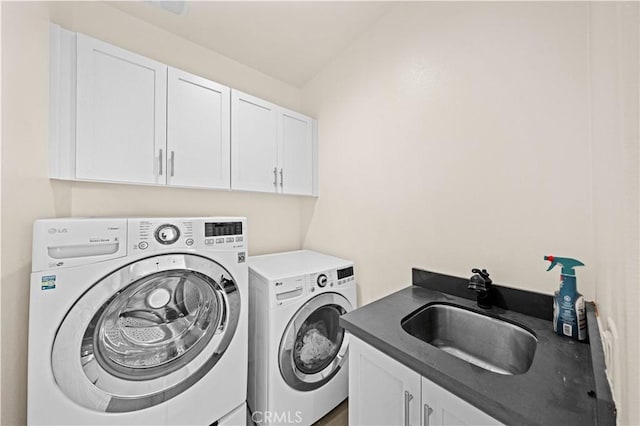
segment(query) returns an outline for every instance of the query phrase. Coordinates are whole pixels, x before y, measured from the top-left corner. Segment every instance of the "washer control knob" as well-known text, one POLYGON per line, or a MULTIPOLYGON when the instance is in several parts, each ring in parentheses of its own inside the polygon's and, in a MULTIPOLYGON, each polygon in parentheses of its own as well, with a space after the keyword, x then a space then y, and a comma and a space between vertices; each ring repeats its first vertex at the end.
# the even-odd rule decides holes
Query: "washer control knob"
POLYGON ((148 243, 144 241, 143 241, 139 243, 138 246, 139 249, 143 250, 148 248, 148 243))
POLYGON ((165 224, 158 227, 155 232, 155 237, 157 241, 161 244, 165 245, 169 245, 175 243, 179 239, 180 233, 179 229, 174 225, 169 224, 165 224))
POLYGON ((185 242, 187 246, 192 246, 194 244, 194 240, 192 238, 188 238, 185 242))
POLYGON ((322 288, 326 286, 328 280, 326 275, 324 274, 320 274, 317 278, 317 282, 318 286, 322 288))

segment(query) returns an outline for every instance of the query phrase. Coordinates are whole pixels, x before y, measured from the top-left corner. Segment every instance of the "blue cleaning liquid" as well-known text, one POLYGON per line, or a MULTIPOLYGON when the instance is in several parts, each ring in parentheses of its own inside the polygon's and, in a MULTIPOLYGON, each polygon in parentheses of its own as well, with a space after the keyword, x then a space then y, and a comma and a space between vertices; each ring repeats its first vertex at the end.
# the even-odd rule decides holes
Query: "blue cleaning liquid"
POLYGON ((554 308, 554 329, 557 334, 570 337, 580 341, 586 340, 586 315, 583 296, 577 292, 576 277, 562 274, 561 280, 560 290, 555 293, 554 308))
POLYGON ((560 290, 554 293, 553 320, 554 331, 559 335, 566 336, 581 341, 586 340, 587 336, 586 314, 584 298, 577 290, 577 285, 574 267, 583 266, 583 263, 575 259, 550 256, 545 256, 545 260, 551 261, 548 271, 558 264, 562 265, 562 271, 560 279, 560 290))

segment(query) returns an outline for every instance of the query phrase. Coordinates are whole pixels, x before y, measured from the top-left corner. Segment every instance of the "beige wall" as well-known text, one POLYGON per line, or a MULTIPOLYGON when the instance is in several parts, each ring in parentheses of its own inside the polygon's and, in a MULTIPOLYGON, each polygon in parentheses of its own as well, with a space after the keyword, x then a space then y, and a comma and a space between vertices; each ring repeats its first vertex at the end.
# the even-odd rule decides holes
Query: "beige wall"
POLYGON ((26 420, 26 370, 27 332, 32 225, 34 219, 58 216, 148 215, 152 216, 197 215, 241 215, 249 217, 249 250, 251 254, 297 249, 302 246, 301 198, 276 195, 118 185, 50 181, 47 176, 48 88, 48 24, 50 20, 70 29, 85 33, 177 67, 195 73, 293 109, 299 109, 301 100, 300 90, 147 24, 101 3, 12 3, 2 2, 2 176, 2 372, 2 425, 24 424, 26 420))
MULTIPOLYGON (((0 239, 2 234, 2 213, 1 209, 2 199, 2 189, 0 184, 0 239)), ((2 176, 2 138, 0 137, 0 176, 2 176)), ((2 344, 1 346, 2 338, 2 331, 0 326, 0 366, 2 365, 2 344)), ((0 103, 0 135, 2 134, 2 120, 1 116, 2 106, 0 103)), ((1 295, 2 293, 0 290, 0 322, 2 317, 2 299, 1 295)), ((0 368, 0 395, 2 388, 2 369, 0 368)), ((2 417, 2 399, 0 396, 0 424, 2 417)), ((2 22, 2 9, 0 6, 0 22, 2 22)), ((2 259, 2 246, 0 243, 0 259, 2 259)), ((0 71, 2 68, 2 58, 0 54, 0 71)), ((2 93, 2 84, 0 80, 0 98, 2 93)), ((0 260, 0 278, 2 275, 2 266, 0 260)), ((1 46, 2 37, 1 30, 0 33, 0 44, 1 46)))
MULTIPOLYGON (((618 322, 620 371, 614 378, 621 423, 638 425, 638 231, 637 4, 629 4, 622 14, 603 18, 605 28, 592 29, 591 6, 586 3, 415 3, 398 6, 302 89, 305 107, 320 120, 320 196, 315 206, 304 206, 304 222, 309 224, 303 246, 353 258, 356 263, 361 303, 366 303, 409 284, 412 266, 468 277, 472 267, 487 267, 496 283, 547 293, 557 290, 559 271, 546 272, 545 254, 576 257, 587 265, 578 270, 579 290, 590 300, 604 301, 602 308, 618 322), (610 41, 614 37, 613 51, 595 51, 589 43, 610 41), (620 46, 614 71, 605 54, 614 54, 620 46), (606 97, 611 84, 616 85, 617 97, 612 100, 606 97), (622 35, 616 29, 622 15, 627 17, 622 35), (606 70, 602 77, 590 69, 596 65, 606 70), (613 131, 623 132, 616 141, 606 137, 613 131), (625 123, 609 122, 622 114, 625 123), (610 115, 599 121, 602 110, 610 115), (595 125, 601 132, 591 137, 595 125)), ((609 13, 618 5, 604 5, 594 13, 609 13)))
MULTIPOLYGON (((412 265, 461 276, 471 276, 471 267, 487 267, 495 282, 550 293, 557 290, 559 271, 547 273, 544 254, 572 256, 592 265, 591 160, 588 143, 587 44, 586 24, 587 12, 585 4, 499 3, 422 3, 397 7, 304 88, 305 106, 319 118, 321 195, 311 215, 305 246, 334 251, 353 258, 358 266, 362 302, 368 302, 408 284, 412 265)), ((580 290, 591 299, 594 294, 593 267, 579 270, 580 290)))
POLYGON ((640 251, 638 238, 640 234, 639 194, 639 90, 640 62, 639 3, 614 4, 596 3, 591 6, 589 24, 591 131, 593 152, 595 239, 596 298, 598 302, 601 324, 605 334, 605 343, 611 347, 607 354, 607 360, 622 423, 640 425, 640 316, 637 311, 640 304, 639 266, 640 251))

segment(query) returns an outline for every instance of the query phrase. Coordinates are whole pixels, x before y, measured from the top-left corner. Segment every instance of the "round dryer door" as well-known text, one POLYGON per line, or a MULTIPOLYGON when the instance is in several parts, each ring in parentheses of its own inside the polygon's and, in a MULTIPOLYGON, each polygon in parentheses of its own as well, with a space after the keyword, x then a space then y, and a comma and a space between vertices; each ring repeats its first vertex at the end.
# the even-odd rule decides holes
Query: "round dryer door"
POLYGON ((353 309, 348 300, 340 294, 334 293, 323 293, 311 299, 300 308, 290 321, 286 328, 280 344, 279 353, 279 365, 282 376, 287 384, 296 390, 307 391, 317 389, 330 380, 339 370, 346 360, 348 349, 348 340, 344 330, 339 324, 339 317, 353 309))
POLYGON ((54 341, 52 353, 52 367, 56 382, 65 394, 80 405, 94 410, 106 412, 128 412, 159 404, 185 391, 211 370, 228 347, 238 323, 240 311, 240 295, 235 281, 226 269, 211 259, 191 254, 167 254, 144 259, 125 266, 108 275, 91 287, 71 308, 59 328, 54 341))

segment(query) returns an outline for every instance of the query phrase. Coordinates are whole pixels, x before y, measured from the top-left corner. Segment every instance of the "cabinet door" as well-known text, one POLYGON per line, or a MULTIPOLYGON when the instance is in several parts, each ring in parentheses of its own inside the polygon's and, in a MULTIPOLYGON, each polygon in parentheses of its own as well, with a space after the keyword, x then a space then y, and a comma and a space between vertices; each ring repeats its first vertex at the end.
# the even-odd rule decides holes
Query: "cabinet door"
POLYGON ((232 90, 232 101, 231 138, 232 176, 231 187, 235 190, 245 190, 267 192, 276 192, 277 185, 277 106, 238 91, 232 90))
POLYGON ((287 194, 304 195, 312 195, 313 191, 314 162, 313 137, 313 120, 309 117, 281 108, 278 115, 279 137, 280 143, 279 156, 280 174, 279 191, 287 194))
POLYGON ((170 67, 168 72, 167 117, 167 183, 171 185, 226 189, 230 188, 230 88, 197 76, 170 67))
POLYGON ((77 34, 77 114, 76 137, 76 178, 81 179, 137 183, 165 183, 161 149, 165 151, 166 125, 166 65, 83 35, 77 34))
POLYGON ((349 368, 349 425, 391 425, 395 426, 406 425, 418 426, 420 421, 421 379, 420 375, 368 345, 360 340, 351 336, 350 341, 349 368))
POLYGON ((492 417, 472 405, 461 399, 427 379, 422 378, 422 426, 476 425, 503 425, 492 417))

